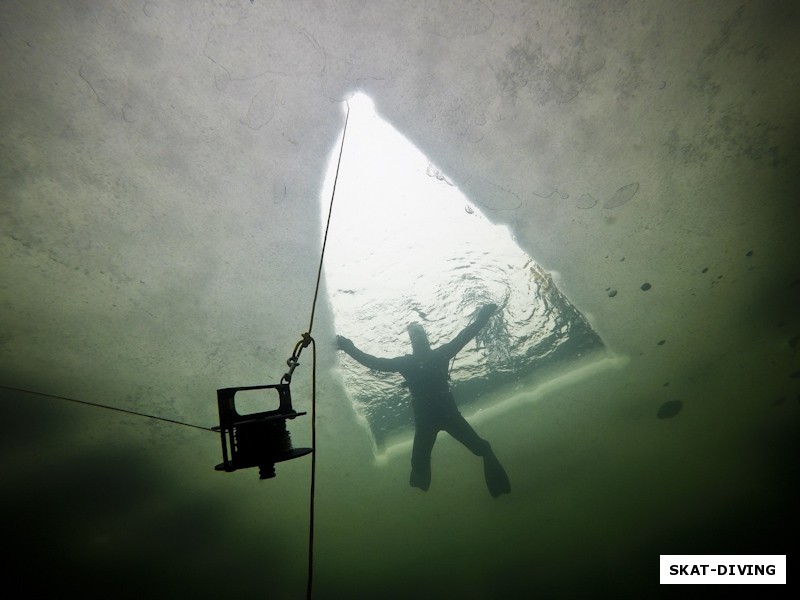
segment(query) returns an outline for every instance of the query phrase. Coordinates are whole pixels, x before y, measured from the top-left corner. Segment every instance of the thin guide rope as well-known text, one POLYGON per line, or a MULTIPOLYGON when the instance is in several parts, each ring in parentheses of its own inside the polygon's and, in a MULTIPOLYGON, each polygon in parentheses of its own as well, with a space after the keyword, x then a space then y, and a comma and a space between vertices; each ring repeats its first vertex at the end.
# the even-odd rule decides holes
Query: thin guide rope
POLYGON ((316 343, 310 336, 313 325, 316 305, 321 279, 323 263, 333 208, 335 195, 343 152, 350 109, 348 102, 345 121, 329 207, 319 264, 308 332, 308 337, 312 344, 312 400, 311 411, 312 441, 309 515, 308 571, 307 582, 307 600, 311 600, 313 585, 313 559, 315 512, 316 447, 316 343))
POLYGON ((98 403, 95 403, 68 397, 15 387, 0 385, 0 389, 19 392, 68 401, 72 402, 116 411, 138 416, 194 428, 214 432, 213 429, 184 422, 120 408, 98 403))

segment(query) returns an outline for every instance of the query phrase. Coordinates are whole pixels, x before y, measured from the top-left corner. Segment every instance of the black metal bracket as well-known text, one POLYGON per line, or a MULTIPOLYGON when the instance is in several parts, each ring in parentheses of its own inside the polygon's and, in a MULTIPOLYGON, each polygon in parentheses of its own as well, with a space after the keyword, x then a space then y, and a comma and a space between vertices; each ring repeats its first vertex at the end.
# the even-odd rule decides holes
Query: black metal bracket
POLYGON ((307 414, 303 412, 296 412, 292 406, 289 382, 279 384, 223 388, 217 390, 220 425, 211 429, 220 432, 223 458, 223 462, 215 467, 218 471, 232 472, 238 469, 258 466, 261 480, 275 477, 275 463, 293 459, 312 453, 312 448, 292 448, 290 435, 286 427, 286 421, 307 414), (277 409, 241 415, 236 409, 236 392, 275 389, 277 391, 279 404, 277 409))

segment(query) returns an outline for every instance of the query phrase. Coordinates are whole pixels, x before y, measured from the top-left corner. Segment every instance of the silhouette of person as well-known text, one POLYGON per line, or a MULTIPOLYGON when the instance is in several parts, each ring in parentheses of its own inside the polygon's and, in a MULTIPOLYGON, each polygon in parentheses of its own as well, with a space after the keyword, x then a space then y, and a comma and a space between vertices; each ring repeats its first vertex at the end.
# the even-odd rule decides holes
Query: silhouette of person
POLYGON ((490 494, 494 497, 510 492, 510 482, 507 475, 488 442, 479 436, 458 410, 448 382, 449 362, 486 324, 497 307, 493 304, 487 304, 480 309, 474 321, 466 327, 450 341, 432 350, 425 329, 417 323, 410 323, 407 327, 413 354, 392 358, 379 358, 361 351, 348 338, 337 336, 337 346, 362 365, 375 371, 398 372, 404 377, 410 391, 415 423, 415 432, 412 451, 410 485, 425 491, 429 489, 431 478, 431 454, 439 431, 445 431, 475 454, 483 458, 485 479, 490 494))

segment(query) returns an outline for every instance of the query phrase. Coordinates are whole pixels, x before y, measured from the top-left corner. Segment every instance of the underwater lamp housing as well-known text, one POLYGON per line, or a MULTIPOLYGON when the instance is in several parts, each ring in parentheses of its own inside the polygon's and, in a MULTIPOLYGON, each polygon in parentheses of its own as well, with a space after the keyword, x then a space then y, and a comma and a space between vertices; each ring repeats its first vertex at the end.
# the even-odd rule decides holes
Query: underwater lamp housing
POLYGON ((307 414, 303 412, 297 412, 292 408, 289 382, 271 385, 223 388, 217 390, 220 425, 211 429, 220 432, 223 458, 223 462, 214 468, 219 471, 231 472, 240 469, 258 466, 261 480, 275 477, 275 463, 297 458, 312 453, 312 448, 293 448, 289 432, 286 427, 286 420, 307 414), (236 397, 237 392, 275 389, 278 395, 279 404, 277 409, 241 415, 236 408, 236 397))

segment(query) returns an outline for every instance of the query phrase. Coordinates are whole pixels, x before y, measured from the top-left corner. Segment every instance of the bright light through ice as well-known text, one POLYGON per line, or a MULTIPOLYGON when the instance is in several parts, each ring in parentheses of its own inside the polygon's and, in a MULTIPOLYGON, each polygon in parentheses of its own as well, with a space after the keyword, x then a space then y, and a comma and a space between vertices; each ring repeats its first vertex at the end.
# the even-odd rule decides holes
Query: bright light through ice
MULTIPOLYGON (((379 357, 392 357, 411 353, 406 327, 413 320, 423 324, 434 347, 449 340, 465 326, 480 306, 491 301, 501 307, 484 330, 457 355, 451 373, 451 386, 461 408, 476 408, 490 393, 545 366, 603 348, 602 342, 581 315, 558 290, 550 276, 516 245, 507 228, 491 224, 472 203, 440 173, 427 157, 375 113, 371 100, 360 93, 349 100, 350 114, 334 202, 324 266, 325 280, 338 334, 351 338, 360 349, 379 357)), ((355 408, 368 425, 377 452, 411 434, 413 424, 407 392, 399 375, 371 372, 340 353, 343 380, 355 408)), ((324 227, 338 159, 338 142, 328 172, 322 206, 324 227)))

